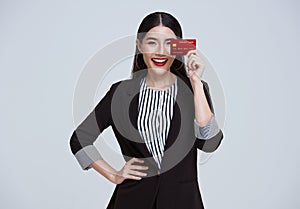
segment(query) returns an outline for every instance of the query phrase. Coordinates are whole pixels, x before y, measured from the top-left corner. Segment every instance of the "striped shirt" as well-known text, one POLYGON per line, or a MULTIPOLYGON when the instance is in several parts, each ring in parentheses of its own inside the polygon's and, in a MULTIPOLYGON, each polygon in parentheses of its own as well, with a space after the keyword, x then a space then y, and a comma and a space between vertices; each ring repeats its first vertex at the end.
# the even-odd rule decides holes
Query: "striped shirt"
POLYGON ((153 157, 157 164, 159 168, 161 163, 164 152, 164 149, 173 114, 173 108, 175 103, 177 92, 177 76, 175 81, 172 86, 167 89, 161 90, 157 90, 149 88, 146 84, 146 77, 141 79, 140 88, 139 100, 138 113, 138 121, 137 123, 139 132, 145 143, 149 151, 153 157))

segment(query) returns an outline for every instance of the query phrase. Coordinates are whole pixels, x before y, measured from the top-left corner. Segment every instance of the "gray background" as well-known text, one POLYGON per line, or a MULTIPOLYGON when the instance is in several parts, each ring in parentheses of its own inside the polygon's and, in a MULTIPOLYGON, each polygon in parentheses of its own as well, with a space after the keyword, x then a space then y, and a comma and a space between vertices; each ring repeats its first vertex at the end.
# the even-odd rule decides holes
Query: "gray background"
MULTIPOLYGON (((123 36, 135 34, 142 18, 148 13, 158 10, 170 12, 179 20, 183 28, 185 37, 196 37, 200 48, 208 57, 213 64, 219 79, 222 84, 226 100, 226 119, 223 129, 225 137, 221 147, 208 162, 200 166, 199 173, 201 192, 207 209, 231 209, 300 208, 300 200, 297 196, 300 192, 300 158, 297 152, 300 145, 300 135, 298 131, 299 103, 299 72, 296 64, 299 60, 299 2, 295 0, 209 1, 174 1, 170 2, 154 1, 118 4, 114 1, 7 1, 1 0, 0 5, 0 57, 1 81, 1 136, 0 159, 1 164, 0 193, 0 208, 26 208, 30 209, 47 208, 79 209, 84 208, 105 208, 111 196, 114 185, 95 171, 82 171, 69 149, 69 138, 75 126, 73 122, 72 110, 74 89, 81 72, 88 60, 100 49, 114 40, 123 36)), ((99 90, 95 101, 101 97, 109 86, 105 85, 99 90)), ((130 59, 126 66, 121 73, 129 74, 131 68, 130 59)), ((121 77, 115 70, 115 81, 121 77)), ((110 136, 108 128, 104 134, 110 136)))

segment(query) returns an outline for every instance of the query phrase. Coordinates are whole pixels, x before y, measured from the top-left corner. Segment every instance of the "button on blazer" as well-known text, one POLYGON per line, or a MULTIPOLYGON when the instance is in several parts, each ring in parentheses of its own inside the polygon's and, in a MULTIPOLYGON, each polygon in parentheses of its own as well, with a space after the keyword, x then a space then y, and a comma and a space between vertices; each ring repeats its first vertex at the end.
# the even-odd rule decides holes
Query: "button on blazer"
MULTIPOLYGON (((92 111, 74 131, 70 139, 70 144, 71 150, 81 166, 83 170, 90 170, 92 162, 103 158, 93 144, 101 132, 108 127, 111 126, 120 148, 125 161, 129 161, 133 157, 144 159, 144 163, 136 163, 136 164, 148 166, 149 169, 141 172, 146 172, 148 175, 140 180, 125 179, 121 184, 116 184, 111 198, 106 209, 199 209, 204 208, 198 182, 197 167, 197 149, 207 152, 213 152, 219 147, 223 138, 222 129, 214 136, 208 139, 197 138, 195 134, 195 128, 194 123, 195 113, 193 91, 189 78, 177 73, 177 94, 173 110, 173 114, 167 138, 160 170, 158 167, 138 131, 137 125, 139 92, 141 79, 146 75, 147 69, 135 73, 134 77, 130 79, 119 81, 111 85, 110 89, 92 111)), ((210 109, 214 114, 214 110, 207 82, 201 80, 210 109)))

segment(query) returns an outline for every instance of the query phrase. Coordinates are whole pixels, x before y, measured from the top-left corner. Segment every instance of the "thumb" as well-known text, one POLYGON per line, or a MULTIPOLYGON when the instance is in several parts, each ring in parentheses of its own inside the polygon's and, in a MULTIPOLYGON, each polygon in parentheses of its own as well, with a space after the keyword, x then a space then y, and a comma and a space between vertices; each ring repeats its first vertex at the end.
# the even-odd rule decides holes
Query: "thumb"
POLYGON ((191 77, 193 73, 191 72, 193 71, 188 68, 188 77, 191 77))

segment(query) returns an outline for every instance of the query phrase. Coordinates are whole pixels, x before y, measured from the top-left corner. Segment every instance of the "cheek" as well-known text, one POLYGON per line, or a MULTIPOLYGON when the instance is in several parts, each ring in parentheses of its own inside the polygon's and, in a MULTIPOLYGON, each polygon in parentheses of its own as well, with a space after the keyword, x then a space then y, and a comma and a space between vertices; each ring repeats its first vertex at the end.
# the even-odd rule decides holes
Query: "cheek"
POLYGON ((172 48, 168 45, 166 48, 166 51, 168 55, 171 55, 171 49, 169 48, 172 48))
POLYGON ((153 53, 155 51, 155 47, 153 46, 147 45, 143 45, 142 47, 143 53, 153 53))
POLYGON ((169 59, 168 62, 170 66, 172 65, 175 59, 173 58, 171 59, 169 59))
POLYGON ((150 55, 145 53, 143 55, 144 62, 147 64, 147 63, 151 63, 152 62, 151 59, 150 55))

